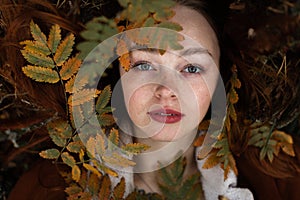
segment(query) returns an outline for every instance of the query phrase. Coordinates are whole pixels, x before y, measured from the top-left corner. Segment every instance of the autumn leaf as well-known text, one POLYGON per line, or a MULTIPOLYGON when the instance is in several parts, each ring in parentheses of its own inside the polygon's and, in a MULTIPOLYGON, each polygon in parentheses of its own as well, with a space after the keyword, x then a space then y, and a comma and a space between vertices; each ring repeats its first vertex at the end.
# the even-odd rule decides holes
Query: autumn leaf
POLYGON ((67 59, 70 55, 72 51, 72 46, 73 48, 75 38, 73 34, 71 34, 65 38, 59 45, 56 51, 54 56, 54 60, 57 66, 62 66, 63 64, 67 59))
POLYGON ((31 20, 30 25, 30 30, 32 35, 34 39, 35 40, 43 44, 47 45, 47 40, 45 35, 41 30, 38 25, 33 22, 33 20, 31 20))
POLYGON ((75 166, 76 162, 73 156, 72 156, 67 152, 63 152, 61 155, 61 157, 64 163, 71 167, 75 166))
POLYGON ((57 72, 51 69, 37 66, 33 66, 29 65, 27 66, 22 68, 23 73, 27 76, 35 80, 36 81, 40 82, 55 83, 59 81, 59 77, 57 72))
POLYGON ((52 148, 53 149, 48 149, 40 152, 39 155, 44 158, 49 159, 57 159, 60 155, 60 154, 59 150, 52 148))
POLYGON ((120 64, 126 72, 129 71, 130 67, 130 57, 129 53, 126 53, 122 55, 119 57, 119 60, 120 64))
POLYGON ((55 53, 60 42, 61 38, 61 30, 59 26, 59 25, 56 24, 52 26, 50 30, 49 37, 47 43, 49 48, 53 54, 55 53))
POLYGON ((67 80, 71 78, 72 76, 73 75, 77 73, 79 68, 80 68, 81 62, 82 61, 78 59, 76 55, 75 57, 69 59, 65 62, 64 62, 60 71, 60 75, 62 79, 63 80, 67 80))
POLYGON ((75 164, 72 168, 72 175, 73 181, 74 179, 77 183, 80 179, 80 176, 81 172, 78 166, 76 165, 75 164))

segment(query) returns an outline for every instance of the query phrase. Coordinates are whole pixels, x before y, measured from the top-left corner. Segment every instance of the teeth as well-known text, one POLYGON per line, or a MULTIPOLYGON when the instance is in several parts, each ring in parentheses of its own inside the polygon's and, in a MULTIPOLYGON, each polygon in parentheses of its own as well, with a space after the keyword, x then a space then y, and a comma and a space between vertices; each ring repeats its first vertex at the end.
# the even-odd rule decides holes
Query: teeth
POLYGON ((165 116, 174 116, 176 114, 168 113, 158 113, 158 115, 165 116))

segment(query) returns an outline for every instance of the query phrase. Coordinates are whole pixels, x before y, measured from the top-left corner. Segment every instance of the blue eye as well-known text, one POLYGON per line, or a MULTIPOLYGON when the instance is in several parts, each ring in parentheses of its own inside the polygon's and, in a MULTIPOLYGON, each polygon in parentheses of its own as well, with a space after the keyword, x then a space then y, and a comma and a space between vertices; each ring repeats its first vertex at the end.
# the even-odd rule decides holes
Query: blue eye
POLYGON ((196 73, 200 73, 204 70, 200 67, 195 65, 189 65, 187 66, 182 70, 183 72, 195 74, 196 73))
POLYGON ((147 71, 154 70, 154 69, 150 63, 146 62, 139 62, 135 64, 134 64, 132 68, 142 71, 147 71))

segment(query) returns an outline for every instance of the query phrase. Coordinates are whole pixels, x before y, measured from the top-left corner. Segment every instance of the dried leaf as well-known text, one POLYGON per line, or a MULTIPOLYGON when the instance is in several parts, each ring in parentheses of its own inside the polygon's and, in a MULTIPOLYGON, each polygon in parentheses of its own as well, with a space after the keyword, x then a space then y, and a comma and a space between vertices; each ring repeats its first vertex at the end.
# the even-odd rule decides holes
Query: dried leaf
POLYGON ((59 45, 61 38, 61 30, 59 26, 59 25, 56 24, 52 26, 50 30, 48 41, 47 43, 49 48, 53 54, 56 52, 57 48, 58 44, 59 45))
POLYGON ((113 199, 122 199, 124 195, 125 191, 125 179, 122 177, 120 181, 115 187, 113 190, 113 199))
POLYGON ((235 89, 234 88, 230 88, 232 89, 230 90, 228 96, 229 94, 229 101, 232 105, 233 104, 237 103, 239 98, 238 99, 238 95, 235 89))
POLYGON ((60 154, 59 150, 52 148, 53 149, 48 149, 40 152, 39 155, 44 158, 49 159, 56 159, 58 158, 60 154))
POLYGON ((109 139, 108 148, 109 149, 111 150, 115 148, 115 146, 118 146, 119 142, 119 133, 117 129, 113 128, 110 131, 110 133, 108 139, 109 139))
POLYGON ((96 176, 98 175, 91 173, 93 174, 90 174, 88 181, 88 188, 89 194, 90 192, 92 196, 97 195, 100 187, 100 181, 99 176, 96 176))
POLYGON ((108 176, 104 176, 101 183, 101 186, 99 194, 98 193, 99 200, 106 200, 110 199, 111 187, 111 182, 109 177, 108 176))
POLYGON ((209 156, 205 161, 202 167, 204 169, 208 169, 213 167, 219 164, 220 162, 220 156, 219 158, 216 154, 216 152, 212 152, 209 156))

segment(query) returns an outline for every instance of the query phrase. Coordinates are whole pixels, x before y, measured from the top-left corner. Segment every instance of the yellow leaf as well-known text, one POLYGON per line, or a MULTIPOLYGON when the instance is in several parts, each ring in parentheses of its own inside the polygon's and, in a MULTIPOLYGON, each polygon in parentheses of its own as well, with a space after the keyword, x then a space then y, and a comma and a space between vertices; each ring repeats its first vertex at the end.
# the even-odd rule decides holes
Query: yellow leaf
POLYGON ((119 133, 117 129, 113 128, 110 130, 109 139, 108 137, 109 141, 109 146, 108 148, 110 149, 115 148, 113 147, 119 144, 119 133))
POLYGON ((73 48, 75 38, 73 34, 71 34, 67 36, 59 45, 54 56, 54 60, 57 66, 62 66, 63 64, 67 59, 70 55, 72 51, 72 46, 73 48))
POLYGON ((78 166, 76 165, 75 164, 72 168, 72 175, 73 181, 74 179, 77 183, 80 179, 80 176, 81 172, 78 166))
POLYGON ((293 145, 288 143, 281 143, 280 145, 283 151, 284 152, 288 155, 293 156, 294 158, 295 154, 294 149, 293 150, 293 145))
POLYGON ((95 158, 96 154, 96 142, 95 138, 91 137, 90 137, 87 142, 86 144, 86 148, 88 152, 91 156, 91 158, 95 158))
POLYGON ((81 60, 77 59, 77 57, 73 57, 69 59, 62 65, 62 70, 61 68, 60 73, 62 80, 67 80, 71 78, 72 76, 73 75, 78 72, 78 68, 79 69, 81 64, 81 60))
POLYGON ((53 54, 56 52, 57 48, 58 44, 59 45, 61 38, 61 30, 59 26, 59 25, 56 24, 52 26, 50 30, 48 41, 47 43, 49 48, 53 54))
POLYGON ((28 66, 22 68, 23 73, 27 76, 31 78, 36 81, 41 82, 53 83, 57 83, 59 81, 59 77, 57 72, 51 69, 37 66, 32 66, 28 65, 28 66))
POLYGON ((102 156, 102 159, 106 162, 112 165, 123 167, 134 166, 136 163, 130 160, 115 152, 114 153, 113 151, 112 156, 102 156))
POLYGON ((89 164, 83 163, 83 166, 88 170, 92 172, 99 177, 103 176, 102 175, 98 170, 89 164))
POLYGON ((285 142, 291 144, 293 144, 293 140, 292 136, 282 131, 276 130, 274 130, 272 134, 272 138, 273 138, 278 141, 281 142, 285 142))
POLYGON ((97 154, 102 155, 105 153, 105 142, 103 137, 99 134, 97 134, 96 139, 96 152, 97 154))
POLYGON ((109 102, 111 95, 112 94, 110 85, 108 85, 101 91, 96 103, 96 110, 99 114, 101 111, 101 109, 105 108, 109 102))

